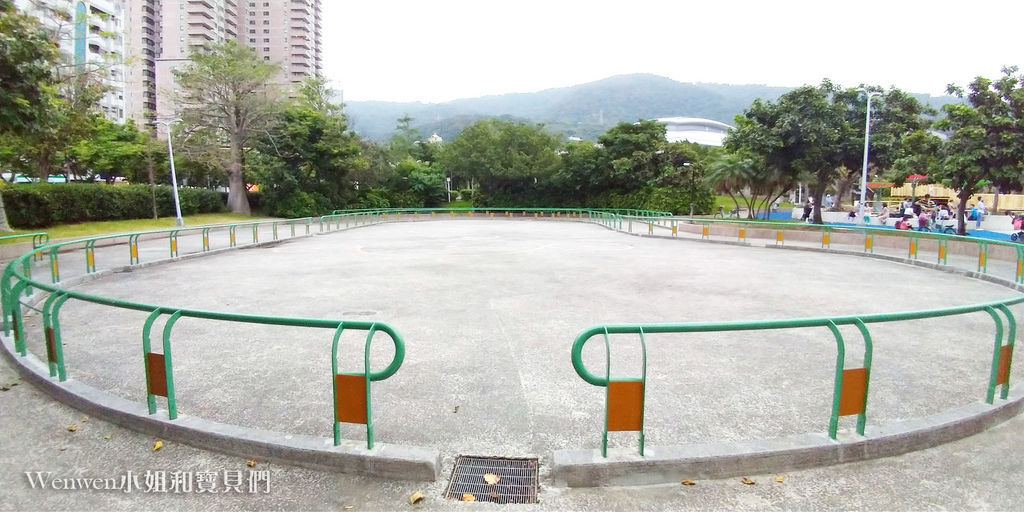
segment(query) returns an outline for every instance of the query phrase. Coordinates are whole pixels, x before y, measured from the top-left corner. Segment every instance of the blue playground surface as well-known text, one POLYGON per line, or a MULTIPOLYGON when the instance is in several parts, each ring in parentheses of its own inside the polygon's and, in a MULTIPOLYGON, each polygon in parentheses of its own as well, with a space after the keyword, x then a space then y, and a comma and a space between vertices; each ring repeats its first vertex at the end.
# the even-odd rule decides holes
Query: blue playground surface
MULTIPOLYGON (((970 236, 994 240, 1010 241, 1010 233, 996 232, 985 230, 968 230, 967 234, 970 236)), ((774 221, 785 221, 794 220, 790 211, 779 211, 772 212, 767 216, 763 214, 759 218, 774 221)), ((824 224, 834 226, 849 227, 856 228, 861 226, 853 223, 846 223, 828 222, 824 224)), ((872 224, 871 227, 875 228, 892 229, 896 229, 891 225, 882 225, 872 224)), ((974 221, 968 221, 968 229, 973 222, 974 221)))

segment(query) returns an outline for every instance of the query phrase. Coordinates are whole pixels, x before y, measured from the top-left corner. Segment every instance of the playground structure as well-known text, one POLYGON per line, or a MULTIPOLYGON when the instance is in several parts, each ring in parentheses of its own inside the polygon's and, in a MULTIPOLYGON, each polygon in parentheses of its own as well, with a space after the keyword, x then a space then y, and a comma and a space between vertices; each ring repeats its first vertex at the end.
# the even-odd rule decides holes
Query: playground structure
MULTIPOLYGON (((345 319, 313 319, 221 312, 142 303, 76 292, 72 285, 121 269, 212 254, 231 249, 385 223, 449 219, 488 218, 567 220, 593 223, 624 233, 648 237, 681 238, 747 245, 753 240, 768 240, 771 247, 808 249, 811 242, 820 250, 840 252, 839 247, 861 246, 859 254, 939 269, 952 269, 1021 291, 1024 250, 1022 246, 965 237, 886 230, 809 227, 787 223, 756 223, 679 218, 660 212, 567 209, 419 209, 346 212, 313 218, 165 230, 108 236, 50 244, 39 234, 33 235, 32 250, 9 263, 2 280, 5 330, 13 339, 4 345, 17 361, 30 366, 29 343, 42 339, 45 350, 45 384, 59 389, 68 379, 63 350, 60 310, 69 299, 149 314, 142 328, 143 367, 146 378, 146 416, 158 417, 157 396, 166 398, 166 419, 143 427, 126 420, 131 428, 163 428, 185 418, 178 418, 171 336, 176 322, 182 317, 262 325, 284 325, 333 331, 332 365, 337 359, 337 343, 344 330, 366 331, 363 371, 341 372, 333 365, 334 448, 328 448, 315 465, 402 478, 432 479, 438 467, 408 470, 415 460, 439 459, 425 448, 405 458, 405 469, 381 470, 382 465, 354 461, 394 454, 391 446, 374 447, 371 385, 394 375, 403 365, 405 340, 389 322, 345 319), (372 372, 369 364, 371 342, 377 332, 386 334, 395 346, 394 357, 384 370, 372 372), (366 449, 357 449, 339 437, 338 423, 366 425, 366 449), (42 332, 30 338, 22 309, 41 305, 42 332), (161 352, 154 351, 149 337, 156 322, 164 319, 161 352), (163 244, 166 257, 154 259, 156 244, 163 244), (78 276, 66 271, 69 260, 78 263, 78 276), (330 463, 330 453, 343 453, 344 462, 330 463), (49 279, 32 279, 32 273, 49 272, 49 279), (921 260, 926 253, 933 256, 934 264, 921 260)), ((920 311, 760 321, 633 324, 602 324, 584 329, 566 352, 581 380, 606 389, 606 414, 599 458, 626 464, 647 459, 671 466, 657 454, 645 454, 644 425, 647 361, 644 355, 639 378, 611 376, 610 334, 635 334, 646 354, 646 337, 653 334, 817 328, 827 329, 835 339, 836 354, 831 410, 826 414, 828 443, 841 448, 844 442, 837 430, 840 416, 857 416, 856 434, 865 436, 872 357, 872 339, 868 325, 963 315, 977 311, 990 315, 996 326, 988 385, 984 391, 986 406, 972 412, 971 417, 1016 414, 1018 399, 1010 396, 1010 373, 1016 326, 1010 307, 1024 302, 1019 293, 1008 299, 920 311), (580 355, 587 341, 596 336, 606 342, 606 372, 602 378, 584 366, 580 355), (863 363, 853 369, 845 366, 846 343, 838 328, 844 325, 854 326, 864 339, 863 363), (607 454, 607 436, 609 431, 637 432, 636 455, 607 454)), ((269 455, 302 464, 302 453, 292 457, 279 444, 266 444, 269 455)), ((591 476, 590 480, 569 476, 564 479, 570 485, 616 482, 591 476)), ((213 442, 196 441, 194 432, 182 437, 201 446, 215 447, 213 442)), ((571 475, 573 462, 553 457, 571 475)), ((866 451, 861 458, 883 455, 866 451)), ((246 450, 257 449, 251 438, 246 450)))

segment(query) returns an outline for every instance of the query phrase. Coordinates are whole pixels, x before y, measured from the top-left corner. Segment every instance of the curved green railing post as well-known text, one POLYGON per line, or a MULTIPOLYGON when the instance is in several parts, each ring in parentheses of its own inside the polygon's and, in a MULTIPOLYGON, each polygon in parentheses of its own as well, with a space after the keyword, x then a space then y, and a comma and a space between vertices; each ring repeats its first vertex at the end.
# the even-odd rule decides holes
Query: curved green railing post
POLYGON ((28 285, 26 281, 20 281, 14 284, 10 296, 11 301, 10 303, 11 325, 13 330, 14 344, 15 349, 22 357, 26 356, 26 337, 25 328, 21 311, 20 297, 22 292, 28 285))
POLYGON ((832 412, 829 423, 829 437, 834 440, 837 438, 838 420, 843 381, 843 372, 845 364, 845 344, 842 335, 833 321, 829 320, 826 325, 834 336, 837 346, 837 355, 834 382, 832 412))
POLYGON ((168 237, 170 254, 170 258, 178 257, 179 253, 178 248, 178 231, 176 230, 168 233, 168 237))
POLYGON ((332 342, 331 362, 332 374, 332 391, 334 416, 333 421, 334 446, 341 444, 340 422, 365 424, 367 431, 367 449, 374 449, 374 433, 372 417, 371 383, 389 378, 400 368, 405 356, 404 341, 396 331, 386 324, 377 322, 353 321, 342 321, 337 323, 332 342), (346 327, 358 330, 366 330, 367 334, 364 346, 363 373, 340 373, 338 369, 337 356, 340 337, 346 327), (381 372, 372 372, 370 365, 370 352, 373 336, 379 330, 388 334, 393 343, 395 351, 392 362, 381 372), (358 412, 351 409, 343 409, 339 394, 339 387, 344 387, 343 397, 352 398, 354 394, 362 394, 365 401, 365 410, 358 412), (357 385, 355 380, 347 377, 362 377, 361 382, 357 385))
POLYGON ((1024 283, 1024 245, 1020 245, 1016 247, 1017 255, 1015 278, 1015 283, 1024 283))
POLYGON ((51 377, 57 376, 60 382, 66 381, 66 372, 63 354, 63 347, 59 314, 59 310, 70 297, 66 292, 55 292, 48 297, 44 304, 43 311, 44 329, 47 346, 47 358, 51 377))
POLYGON ((130 265, 138 264, 140 261, 140 253, 138 243, 139 234, 133 234, 129 236, 130 265))
POLYGON ((1001 357, 1003 334, 1003 323, 993 307, 989 306, 984 308, 984 311, 990 315, 995 323, 995 332, 993 356, 990 376, 990 380, 986 396, 986 402, 992 404, 994 400, 998 369, 1001 357))
POLYGON ((869 393, 870 378, 873 352, 873 342, 869 331, 863 321, 858 319, 855 323, 856 327, 860 330, 865 344, 865 350, 863 362, 865 374, 863 392, 864 397, 862 403, 861 411, 858 415, 857 424, 857 433, 863 437, 866 424, 866 412, 869 393))
POLYGON ((59 246, 53 246, 49 251, 49 255, 51 275, 51 283, 57 283, 60 281, 59 264, 59 246))
POLYGON ((1008 326, 1007 337, 1007 348, 1000 348, 1006 352, 1006 358, 1005 363, 1001 360, 1001 370, 1004 363, 1005 365, 1005 375, 1003 376, 1002 387, 1000 392, 1000 396, 1003 400, 1008 398, 1010 377, 1012 364, 1012 357, 1015 344, 1016 330, 1016 323, 1014 315, 1008 307, 1004 305, 995 306, 1006 316, 1008 326))
POLYGON ((210 227, 204 227, 201 232, 202 242, 202 252, 209 252, 210 248, 209 234, 211 229, 210 227))
POLYGON ((169 415, 169 419, 173 420, 177 418, 177 412, 175 394, 173 379, 173 372, 170 337, 171 331, 173 326, 182 315, 181 311, 175 311, 167 321, 163 330, 163 346, 167 391, 168 392, 167 399, 169 415))
POLYGON ((1000 397, 1006 400, 1009 390, 1009 379, 1016 333, 1016 326, 1015 317, 1006 305, 998 305, 984 309, 992 317, 996 324, 996 331, 989 384, 986 396, 987 403, 993 404, 996 387, 1001 386, 1000 397), (1003 345, 1003 328, 1001 319, 996 313, 996 308, 1006 316, 1008 328, 1006 332, 1007 343, 1003 345))
POLYGON ((96 240, 88 240, 85 245, 85 251, 86 273, 92 273, 96 271, 95 258, 95 244, 96 240))
POLYGON ((976 240, 979 246, 978 265, 977 271, 981 273, 987 273, 988 253, 988 242, 981 240, 976 240))
POLYGON ((156 319, 167 311, 162 308, 157 308, 146 319, 143 329, 143 341, 144 361, 147 386, 147 403, 150 414, 156 414, 156 396, 166 396, 168 407, 168 417, 172 420, 177 418, 176 400, 174 390, 172 356, 170 340, 170 334, 174 324, 182 316, 182 311, 176 309, 164 325, 162 340, 163 354, 152 353, 150 335, 153 324, 156 319), (161 384, 159 377, 164 377, 161 384))

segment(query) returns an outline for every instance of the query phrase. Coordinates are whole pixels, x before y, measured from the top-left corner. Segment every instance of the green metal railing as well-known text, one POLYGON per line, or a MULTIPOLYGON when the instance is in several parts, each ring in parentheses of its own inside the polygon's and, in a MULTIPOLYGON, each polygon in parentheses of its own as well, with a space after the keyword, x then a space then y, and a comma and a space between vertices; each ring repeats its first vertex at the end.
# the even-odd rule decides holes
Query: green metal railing
MULTIPOLYGON (((891 239, 902 239, 906 243, 907 259, 918 260, 922 241, 926 241, 936 243, 936 264, 948 265, 949 243, 953 242, 977 246, 977 261, 975 270, 980 273, 987 273, 990 259, 990 247, 999 246, 1012 249, 1016 256, 1015 283, 1024 284, 1024 244, 1007 241, 984 239, 967 236, 932 232, 902 231, 879 227, 855 227, 820 225, 786 222, 678 217, 663 218, 661 223, 653 223, 649 234, 653 234, 653 227, 661 227, 672 230, 672 236, 678 236, 678 226, 685 224, 701 226, 701 239, 712 239, 711 226, 730 226, 735 228, 735 235, 728 235, 729 240, 734 237, 738 241, 747 241, 751 229, 775 231, 775 245, 784 245, 787 232, 791 231, 820 233, 820 248, 830 249, 836 234, 857 234, 863 236, 863 253, 874 254, 880 237, 891 239)), ((634 221, 650 222, 642 217, 626 217, 627 225, 634 221)))
MULTIPOLYGON (((174 421, 178 416, 178 407, 175 391, 171 336, 175 324, 183 318, 282 326, 328 329, 335 333, 332 362, 336 371, 337 342, 343 328, 368 331, 363 375, 366 380, 366 405, 367 447, 373 448, 373 431, 368 382, 386 379, 398 371, 404 359, 404 340, 394 328, 385 322, 367 322, 336 319, 315 319, 230 313, 170 307, 109 298, 60 288, 59 256, 62 251, 80 245, 86 257, 86 274, 96 272, 96 242, 124 239, 129 247, 129 265, 140 264, 139 241, 152 237, 167 239, 170 259, 179 257, 179 234, 193 232, 202 238, 201 252, 210 252, 210 230, 226 228, 230 237, 229 247, 237 246, 236 229, 240 227, 252 230, 252 244, 259 243, 259 227, 270 227, 273 240, 277 240, 280 226, 289 226, 291 236, 310 235, 313 218, 304 218, 184 228, 179 228, 100 236, 51 244, 34 244, 33 251, 18 257, 8 264, 0 281, 3 311, 3 327, 6 334, 13 334, 15 352, 26 357, 28 337, 23 320, 21 296, 32 288, 48 294, 39 310, 43 321, 43 335, 50 376, 62 382, 67 379, 61 331, 60 310, 71 299, 117 308, 149 313, 142 330, 143 367, 146 377, 146 399, 150 415, 157 412, 157 397, 166 397, 168 418, 174 421), (383 371, 372 372, 369 365, 369 344, 375 332, 383 332, 391 338, 395 348, 394 359, 383 371), (42 253, 49 254, 51 271, 50 282, 36 281, 31 276, 30 259, 42 253), (164 316, 161 351, 153 350, 151 336, 156 320, 164 316)), ((335 443, 339 443, 338 426, 335 422, 335 443)), ((336 400, 335 408, 349 406, 336 400)))
MULTIPOLYGON (((404 341, 397 331, 385 322, 280 317, 186 309, 107 298, 60 287, 60 254, 80 245, 84 253, 86 275, 98 271, 97 242, 127 243, 130 265, 141 264, 140 242, 166 238, 168 260, 180 257, 179 235, 197 235, 203 240, 199 252, 211 252, 211 230, 227 231, 229 247, 259 243, 269 228, 270 240, 277 240, 285 226, 291 237, 313 235, 312 223, 319 223, 317 234, 384 222, 437 218, 471 217, 550 218, 590 222, 621 232, 653 236, 656 229, 670 230, 675 237, 683 224, 701 225, 701 239, 711 239, 711 226, 729 226, 727 239, 747 243, 750 229, 775 231, 775 245, 785 245, 788 231, 819 232, 821 249, 832 249, 834 235, 853 233, 863 237, 864 253, 873 253, 877 236, 901 237, 907 244, 906 259, 917 260, 922 240, 936 243, 938 265, 946 265, 950 244, 968 244, 978 246, 977 273, 988 273, 990 246, 1013 246, 1016 256, 1016 284, 1024 283, 1024 245, 937 233, 901 232, 880 228, 853 228, 773 222, 674 217, 664 212, 604 209, 550 208, 398 208, 349 211, 312 218, 237 223, 100 236, 50 244, 44 232, 18 236, 33 236, 33 250, 8 263, 0 280, 4 332, 13 332, 15 350, 23 356, 27 354, 27 337, 23 321, 21 296, 36 292, 48 293, 41 310, 47 361, 51 377, 64 381, 67 377, 62 347, 60 310, 69 299, 148 313, 142 335, 147 402, 151 414, 157 413, 156 397, 166 398, 169 419, 177 418, 171 337, 174 326, 183 318, 332 330, 332 390, 334 397, 334 442, 340 443, 340 422, 367 424, 367 448, 374 448, 370 383, 389 378, 400 368, 405 355, 404 341), (344 329, 366 331, 362 372, 342 373, 338 372, 338 343, 344 329), (396 356, 384 370, 373 372, 369 363, 370 343, 378 330, 390 336, 396 356), (31 276, 31 260, 40 260, 49 257, 50 279, 46 283, 31 276), (160 349, 154 350, 151 335, 158 319, 164 319, 160 349)), ((602 453, 606 455, 608 431, 637 431, 641 456, 644 450, 644 416, 647 362, 646 350, 649 334, 686 333, 811 328, 828 328, 837 345, 828 433, 835 440, 840 416, 857 415, 857 432, 863 435, 866 421, 873 344, 868 324, 930 318, 986 312, 997 325, 986 402, 993 403, 997 391, 1003 400, 1008 396, 1012 353, 1016 334, 1016 321, 1008 306, 1024 303, 1024 294, 1000 301, 914 312, 737 322, 644 324, 607 324, 590 327, 577 336, 570 353, 576 373, 589 384, 606 387, 605 423, 602 438, 602 453), (634 334, 640 336, 643 363, 640 377, 613 377, 609 334, 634 334), (582 348, 595 335, 604 336, 606 365, 603 378, 592 373, 582 364, 582 348), (861 367, 845 368, 846 344, 839 327, 855 325, 866 344, 861 367)))
MULTIPOLYGON (((989 384, 986 393, 986 402, 992 404, 998 387, 1002 400, 1008 397, 1010 368, 1016 332, 1016 320, 1008 306, 1024 303, 1024 295, 1011 298, 979 304, 929 310, 880 314, 739 322, 623 324, 606 324, 589 327, 577 336, 571 348, 571 360, 576 373, 585 381, 593 385, 605 387, 614 382, 609 373, 604 377, 593 374, 583 363, 582 352, 587 342, 594 336, 603 335, 606 343, 609 334, 637 334, 641 336, 644 354, 644 375, 646 375, 646 341, 642 339, 645 334, 724 332, 825 327, 832 333, 837 346, 832 407, 828 430, 830 438, 836 439, 839 416, 857 415, 857 433, 864 435, 872 354, 872 339, 866 324, 923 319, 965 314, 985 311, 995 321, 996 331, 989 384), (865 349, 862 368, 845 369, 845 340, 837 328, 843 325, 855 325, 864 339, 865 349), (1004 330, 1003 316, 1009 329, 1004 330)), ((606 453, 607 419, 602 446, 602 454, 606 453)), ((643 453, 642 420, 640 424, 641 456, 643 453)), ((608 403, 605 410, 626 406, 608 403)))
MULTIPOLYGON (((639 418, 631 424, 639 431, 641 456, 644 448, 643 417, 643 397, 646 390, 645 378, 636 396, 624 398, 611 392, 610 388, 623 379, 613 379, 608 370, 603 378, 586 369, 582 359, 582 349, 593 336, 603 335, 607 347, 609 334, 638 334, 641 338, 644 370, 646 376, 646 345, 645 334, 719 332, 805 328, 828 328, 837 346, 832 392, 833 396, 828 429, 829 438, 836 439, 839 417, 857 415, 856 433, 863 435, 866 422, 873 344, 867 324, 913 320, 985 312, 994 320, 996 333, 985 400, 992 405, 998 388, 1001 399, 1008 397, 1012 356, 1016 333, 1016 319, 1008 307, 1024 303, 1024 294, 1006 299, 978 304, 921 311, 880 314, 773 320, 705 323, 601 324, 586 329, 576 337, 571 350, 571 358, 574 369, 581 378, 592 385, 606 387, 606 416, 601 448, 602 456, 607 454, 607 435, 609 422, 614 420, 613 410, 629 409, 635 403, 640 403, 639 418), (853 325, 860 331, 865 347, 862 367, 845 369, 846 344, 838 326, 853 325)), ((775 245, 785 244, 787 231, 819 231, 821 249, 831 249, 834 235, 838 233, 857 233, 863 236, 865 254, 874 253, 876 236, 902 237, 907 242, 906 260, 917 260, 922 239, 936 242, 937 265, 948 265, 949 242, 977 245, 978 251, 976 271, 981 274, 988 273, 989 247, 999 245, 1012 247, 1016 254, 1015 284, 1024 283, 1024 245, 955 235, 911 231, 905 232, 882 228, 852 228, 833 226, 810 226, 794 223, 674 217, 658 225, 643 217, 627 216, 625 229, 618 226, 619 219, 612 219, 611 228, 633 233, 632 222, 643 222, 647 227, 647 234, 652 234, 656 225, 671 230, 671 236, 677 236, 681 224, 699 225, 701 239, 711 239, 711 225, 732 226, 736 230, 726 238, 746 242, 751 229, 775 231, 775 245)), ((610 354, 606 362, 606 369, 611 367, 610 354)))

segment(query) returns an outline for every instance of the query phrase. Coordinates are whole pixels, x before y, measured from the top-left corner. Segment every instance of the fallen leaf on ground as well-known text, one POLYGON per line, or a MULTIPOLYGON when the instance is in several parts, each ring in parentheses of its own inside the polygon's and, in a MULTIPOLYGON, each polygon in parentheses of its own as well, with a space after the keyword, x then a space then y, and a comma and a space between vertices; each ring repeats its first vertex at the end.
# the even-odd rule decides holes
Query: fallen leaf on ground
POLYGON ((743 477, 741 480, 742 483, 748 485, 754 485, 757 483, 752 480, 746 477, 743 477))
POLYGON ((72 424, 67 427, 67 431, 74 432, 78 430, 78 426, 76 424, 72 424))
POLYGON ((351 505, 348 505, 343 507, 344 510, 351 510, 355 507, 351 505))
POLYGON ((696 482, 688 479, 682 481, 681 484, 687 486, 691 486, 696 485, 696 482))
POLYGON ((250 467, 254 467, 257 465, 257 461, 254 459, 248 459, 246 462, 247 466, 250 467))
POLYGON ((83 416, 80 421, 84 423, 89 421, 89 417, 87 416, 83 416))
POLYGON ((154 443, 153 447, 153 451, 159 451, 163 446, 163 445, 162 441, 158 440, 154 443))
POLYGON ((483 479, 486 484, 492 486, 497 484, 501 477, 492 473, 486 473, 483 475, 483 479))
POLYGON ((108 440, 112 439, 112 435, 110 434, 109 434, 105 436, 104 435, 104 439, 108 440))
POLYGON ((424 498, 424 494, 419 491, 415 491, 409 498, 409 503, 412 504, 416 504, 423 500, 424 498))
POLYGON ((467 502, 477 501, 475 495, 468 493, 464 493, 462 496, 462 501, 467 502))
POLYGON ((460 406, 459 407, 458 405, 454 407, 453 413, 458 413, 460 406))
POLYGON ((498 499, 499 497, 499 496, 495 491, 491 491, 489 494, 490 497, 494 499, 498 499))
POLYGON ((779 483, 783 483, 785 479, 783 476, 778 476, 776 477, 775 478, 775 482, 779 483))
POLYGON ((0 391, 8 391, 15 386, 19 385, 19 382, 15 381, 0 386, 0 391))
POLYGON ((64 451, 68 448, 66 447, 61 447, 57 449, 60 451, 64 451))

